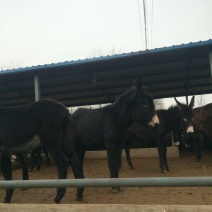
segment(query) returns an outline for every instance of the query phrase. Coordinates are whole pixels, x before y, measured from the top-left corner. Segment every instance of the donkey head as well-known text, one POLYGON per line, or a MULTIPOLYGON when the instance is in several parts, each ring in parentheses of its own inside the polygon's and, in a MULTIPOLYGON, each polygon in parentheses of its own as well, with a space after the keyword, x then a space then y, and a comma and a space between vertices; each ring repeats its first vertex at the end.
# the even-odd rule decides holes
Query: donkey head
POLYGON ((191 100, 189 105, 186 105, 181 103, 175 98, 174 98, 177 104, 177 105, 181 112, 181 120, 183 128, 187 133, 192 133, 194 132, 193 125, 192 121, 193 111, 192 112, 194 105, 194 95, 191 100))
POLYGON ((133 88, 135 89, 135 95, 133 107, 132 111, 132 115, 133 121, 135 121, 142 124, 146 122, 148 122, 149 126, 151 126, 153 127, 159 124, 159 120, 155 110, 155 107, 152 96, 149 94, 143 86, 143 81, 141 76, 137 76, 139 77, 135 80, 133 88))

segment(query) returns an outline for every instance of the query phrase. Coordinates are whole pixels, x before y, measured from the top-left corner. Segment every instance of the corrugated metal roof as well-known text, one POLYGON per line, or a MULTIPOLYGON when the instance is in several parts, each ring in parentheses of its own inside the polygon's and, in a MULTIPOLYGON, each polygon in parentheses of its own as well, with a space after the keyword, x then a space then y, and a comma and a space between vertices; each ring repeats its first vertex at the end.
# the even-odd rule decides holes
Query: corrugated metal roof
POLYGON ((39 75, 41 86, 41 92, 42 98, 51 98, 62 102, 68 106, 73 106, 95 104, 99 104, 113 102, 115 98, 131 86, 133 81, 138 74, 142 74, 147 88, 153 95, 154 98, 161 98, 177 96, 212 93, 211 76, 209 58, 209 52, 212 51, 212 40, 198 42, 142 51, 115 55, 81 60, 35 66, 23 68, 0 71, 0 105, 8 106, 9 105, 19 105, 34 101, 34 75, 39 75))

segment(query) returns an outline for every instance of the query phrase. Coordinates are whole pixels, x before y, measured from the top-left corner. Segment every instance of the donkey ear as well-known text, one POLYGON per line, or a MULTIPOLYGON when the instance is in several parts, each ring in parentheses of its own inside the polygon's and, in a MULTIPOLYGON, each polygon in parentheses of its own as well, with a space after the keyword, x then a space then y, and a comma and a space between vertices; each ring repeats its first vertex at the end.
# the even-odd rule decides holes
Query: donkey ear
POLYGON ((194 100, 195 96, 193 96, 189 105, 190 108, 193 109, 194 105, 195 100, 194 102, 194 100))
POLYGON ((138 87, 136 88, 138 89, 142 87, 143 85, 143 78, 140 74, 134 82, 134 86, 138 87))
POLYGON ((175 102, 176 100, 177 105, 181 111, 183 108, 183 104, 181 104, 174 96, 175 102))

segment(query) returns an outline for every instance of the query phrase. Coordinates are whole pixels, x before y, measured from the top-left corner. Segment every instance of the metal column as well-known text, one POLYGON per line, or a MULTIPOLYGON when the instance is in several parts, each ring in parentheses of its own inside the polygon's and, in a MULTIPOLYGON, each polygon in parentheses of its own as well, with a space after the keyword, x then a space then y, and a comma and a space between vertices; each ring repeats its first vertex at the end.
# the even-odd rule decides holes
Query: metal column
POLYGON ((34 82, 35 96, 35 101, 39 101, 41 99, 40 88, 40 83, 39 78, 36 74, 34 77, 34 82))
POLYGON ((209 60, 210 66, 211 80, 211 84, 212 82, 212 51, 210 51, 209 54, 209 60))

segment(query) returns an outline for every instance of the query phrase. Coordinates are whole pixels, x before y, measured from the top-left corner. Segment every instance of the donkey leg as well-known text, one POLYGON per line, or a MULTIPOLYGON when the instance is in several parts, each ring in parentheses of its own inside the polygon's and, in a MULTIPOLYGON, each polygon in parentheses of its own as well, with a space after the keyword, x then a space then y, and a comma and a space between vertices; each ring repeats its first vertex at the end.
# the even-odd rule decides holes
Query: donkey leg
MULTIPOLYGON (((110 177, 113 178, 118 178, 119 176, 119 168, 120 164, 121 156, 122 149, 121 149, 117 151, 116 152, 116 147, 114 145, 110 145, 109 147, 108 145, 107 152, 108 160, 108 164, 110 172, 110 177)), ((116 186, 112 187, 113 191, 117 190, 119 191, 121 190, 120 187, 116 186)))
POLYGON ((27 161, 27 157, 26 153, 22 152, 18 152, 17 154, 16 152, 16 156, 17 156, 19 160, 22 165, 22 176, 23 180, 29 180, 28 167, 27 161))
POLYGON ((170 170, 167 159, 167 149, 166 142, 164 142, 164 148, 163 157, 164 165, 166 169, 166 171, 170 171, 170 170))
POLYGON ((36 163, 36 150, 33 150, 30 155, 30 166, 29 164, 30 168, 29 166, 29 172, 32 172, 34 170, 34 166, 36 163))
POLYGON ((130 148, 128 147, 124 149, 126 150, 125 151, 128 165, 131 167, 131 170, 134 170, 135 168, 132 163, 132 162, 130 154, 130 148))
POLYGON ((119 157, 115 152, 114 150, 110 149, 107 151, 108 159, 108 164, 110 172, 110 177, 113 178, 118 178, 118 171, 120 163, 118 163, 117 157, 119 157))
POLYGON ((201 137, 199 133, 195 134, 197 133, 193 133, 192 138, 194 140, 196 149, 196 160, 198 163, 201 159, 201 137))
POLYGON ((41 151, 41 147, 38 147, 36 150, 36 159, 37 171, 39 171, 41 167, 42 161, 41 151))
MULTIPOLYGON (((50 153, 55 162, 56 165, 58 170, 58 179, 65 179, 67 178, 68 162, 65 155, 64 155, 63 151, 59 149, 60 150, 56 150, 59 152, 54 153, 50 153)), ((66 188, 57 188, 57 193, 55 199, 54 197, 54 202, 59 204, 61 200, 64 196, 66 192, 66 188)))
POLYGON ((50 158, 48 152, 46 148, 42 146, 42 149, 45 155, 46 161, 46 165, 49 166, 50 164, 50 158))
POLYGON ((84 178, 83 165, 84 157, 86 152, 86 148, 82 143, 79 137, 75 136, 72 139, 72 149, 73 151, 73 148, 76 153, 79 159, 80 165, 80 166, 82 173, 82 174, 84 178))
MULTIPOLYGON (((72 150, 68 156, 68 159, 70 164, 73 171, 73 173, 76 179, 80 179, 84 178, 82 163, 81 165, 77 154, 72 150)), ((84 188, 77 188, 77 192, 76 199, 74 200, 78 201, 82 201, 83 199, 83 194, 84 188)), ((82 161, 83 163, 83 159, 82 157, 82 161)))
POLYGON ((130 143, 132 142, 132 138, 133 138, 131 134, 129 133, 128 132, 127 137, 125 143, 125 149, 124 147, 126 156, 127 159, 127 162, 131 169, 132 170, 136 169, 135 168, 132 163, 132 162, 130 154, 130 143))
POLYGON ((161 138, 157 138, 157 145, 159 157, 159 165, 163 174, 164 173, 166 172, 166 168, 164 162, 164 150, 165 152, 164 147, 163 140, 161 138))
MULTIPOLYGON (((122 167, 122 156, 120 159, 119 169, 123 168, 122 167)), ((126 154, 126 149, 125 152, 126 154)))
POLYGON ((170 170, 167 159, 167 145, 166 140, 167 139, 163 138, 161 140, 161 148, 162 146, 161 150, 162 148, 161 155, 162 153, 163 168, 166 169, 162 172, 170 171, 170 170))
MULTIPOLYGON (((66 154, 66 146, 63 146, 64 143, 62 138, 63 133, 60 128, 59 130, 57 127, 54 127, 50 126, 41 131, 40 134, 39 133, 41 143, 46 147, 54 161, 57 167, 58 173, 58 179, 67 179, 68 162, 66 154)), ((66 192, 66 188, 57 188, 57 193, 54 199, 54 202, 59 204, 61 200, 64 196, 66 192)))
MULTIPOLYGON (((6 181, 7 180, 12 180, 12 172, 11 155, 9 154, 4 154, 2 157, 1 161, 1 165, 2 173, 6 181)), ((14 189, 6 189, 6 194, 4 199, 4 203, 10 203, 11 201, 12 196, 14 191, 14 189)))

